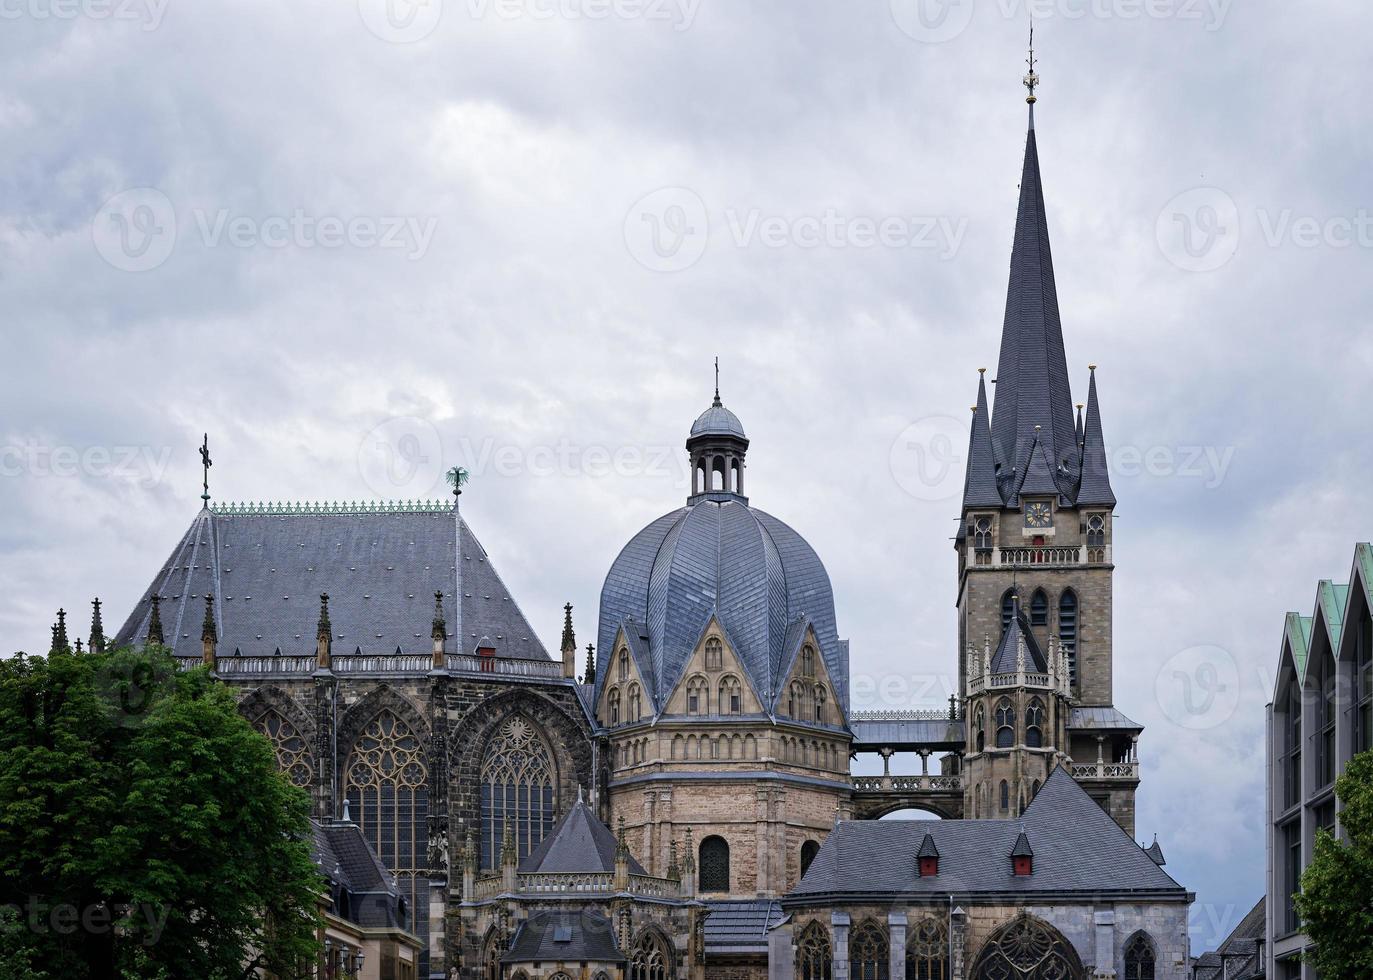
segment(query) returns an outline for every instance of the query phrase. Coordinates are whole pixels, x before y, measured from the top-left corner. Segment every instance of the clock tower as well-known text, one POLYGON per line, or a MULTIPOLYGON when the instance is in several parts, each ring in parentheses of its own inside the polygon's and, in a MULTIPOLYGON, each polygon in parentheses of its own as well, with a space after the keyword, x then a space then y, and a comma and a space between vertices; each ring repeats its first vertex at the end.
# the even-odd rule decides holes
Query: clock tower
POLYGON ((1048 236, 1034 122, 1036 73, 1026 76, 1030 109, 1002 335, 991 411, 985 369, 981 369, 972 420, 960 526, 957 534, 959 679, 966 722, 965 815, 984 818, 1016 818, 1056 765, 1064 765, 1127 831, 1133 832, 1135 789, 1138 783, 1137 741, 1141 728, 1114 708, 1112 677, 1113 494, 1107 469, 1095 365, 1088 366, 1087 399, 1074 410, 1048 236))

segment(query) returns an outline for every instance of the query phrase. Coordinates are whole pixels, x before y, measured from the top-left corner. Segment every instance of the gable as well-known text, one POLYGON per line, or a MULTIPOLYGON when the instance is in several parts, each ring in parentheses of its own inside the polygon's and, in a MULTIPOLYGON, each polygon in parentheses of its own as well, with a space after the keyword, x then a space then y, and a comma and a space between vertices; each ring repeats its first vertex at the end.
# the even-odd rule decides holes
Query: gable
POLYGON ((651 692, 645 681, 645 670, 636 649, 637 645, 622 625, 616 635, 608 661, 596 713, 597 719, 604 726, 621 725, 653 718, 655 713, 651 692), (632 711, 632 702, 637 692, 639 709, 636 718, 632 711))
POLYGON ((790 636, 782 683, 778 686, 773 705, 774 716, 793 718, 789 706, 800 714, 803 707, 794 704, 794 689, 804 695, 805 717, 796 717, 792 720, 814 723, 815 717, 811 710, 815 703, 816 691, 821 690, 824 696, 822 724, 844 727, 846 723, 841 699, 837 695, 836 686, 822 655, 816 633, 805 620, 800 620, 794 639, 790 636))
POLYGON ((664 715, 695 715, 760 714, 764 709, 751 678, 718 618, 712 614, 686 661, 676 685, 665 700, 664 715), (730 696, 736 690, 739 698, 738 712, 732 710, 730 696), (696 699, 694 710, 691 700, 694 695, 696 699))

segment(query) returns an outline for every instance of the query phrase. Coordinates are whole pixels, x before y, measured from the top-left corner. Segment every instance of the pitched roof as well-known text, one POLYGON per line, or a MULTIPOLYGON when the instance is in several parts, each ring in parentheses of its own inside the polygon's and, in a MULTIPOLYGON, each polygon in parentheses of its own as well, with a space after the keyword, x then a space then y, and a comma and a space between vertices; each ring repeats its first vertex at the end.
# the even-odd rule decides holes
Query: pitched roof
POLYGON ((626 958, 617 946, 611 921, 597 912, 560 910, 535 912, 517 928, 509 951, 501 957, 502 963, 623 962, 626 958))
POLYGON ((917 857, 922 858, 935 858, 939 857, 939 852, 932 835, 927 832, 917 852, 917 857))
POLYGON ((706 903, 709 911, 705 921, 705 946, 708 954, 767 954, 767 932, 783 921, 784 915, 778 902, 773 900, 754 900, 750 901, 719 901, 706 903))
POLYGON ((357 823, 338 821, 320 822, 312 819, 312 856, 329 883, 333 912, 340 917, 365 927, 384 927, 403 928, 413 933, 417 931, 413 922, 412 910, 408 909, 388 870, 370 847, 357 823))
POLYGON ((1073 706, 1070 710, 1069 719, 1067 725, 1068 729, 1110 731, 1125 731, 1140 732, 1144 730, 1143 726, 1133 721, 1113 706, 1073 706))
POLYGON ((991 670, 993 674, 1016 673, 1018 668, 1019 652, 1022 645, 1025 651, 1024 668, 1027 672, 1043 673, 1048 671, 1047 659, 1039 648, 1028 620, 1021 611, 1017 600, 1010 623, 1003 633, 992 659, 991 670))
POLYGON ((1060 488, 1056 480, 1061 478, 1061 474, 1056 474, 1054 464, 1050 461, 1046 444, 1041 438, 1041 433, 1036 431, 1031 442, 1026 462, 1019 471, 1019 481, 1009 502, 1013 504, 1022 496, 1050 495, 1061 496, 1060 488))
MULTIPOLYGON (((614 871, 617 841, 613 833, 580 797, 556 824, 541 844, 520 862, 518 870, 522 873, 605 873, 614 871)), ((645 874, 643 867, 631 855, 628 868, 632 874, 645 874)))
POLYGON ((992 437, 998 460, 1002 463, 1003 498, 1027 467, 1036 424, 1042 426, 1042 438, 1059 493, 1070 496, 1076 482, 1077 455, 1072 405, 1045 212, 1035 130, 1031 127, 1027 135, 996 383, 995 411, 992 420, 992 437), (1068 469, 1060 473, 1059 464, 1066 461, 1068 469))
POLYGON ((833 895, 884 897, 919 895, 963 897, 1060 893, 1102 896, 1148 894, 1156 900, 1186 902, 1189 894, 1147 855, 1061 766, 1051 773, 1020 820, 841 821, 831 833, 795 890, 782 903, 801 904, 808 896, 833 895), (915 855, 928 833, 941 854, 938 877, 919 878, 915 860, 898 860, 896 855, 915 855), (1027 838, 1034 841, 1034 874, 1016 877, 1006 856, 1014 849, 1023 826, 1027 838))
POLYGON ((978 394, 971 425, 963 502, 964 509, 975 507, 1001 507, 1004 501, 997 485, 996 460, 993 448, 984 374, 979 373, 978 394))
POLYGON ((1034 851, 1023 828, 1019 833, 1011 850, 1008 856, 1015 857, 1033 857, 1034 851))
POLYGON ((466 521, 442 502, 385 509, 373 505, 327 509, 304 506, 202 508, 115 637, 118 644, 144 642, 153 594, 158 592, 167 643, 177 656, 200 657, 204 594, 213 592, 220 653, 237 650, 244 655, 313 654, 320 594, 328 592, 335 652, 379 654, 429 652, 436 590, 441 591, 450 652, 472 653, 481 637, 489 637, 500 656, 546 660, 548 653, 466 521))

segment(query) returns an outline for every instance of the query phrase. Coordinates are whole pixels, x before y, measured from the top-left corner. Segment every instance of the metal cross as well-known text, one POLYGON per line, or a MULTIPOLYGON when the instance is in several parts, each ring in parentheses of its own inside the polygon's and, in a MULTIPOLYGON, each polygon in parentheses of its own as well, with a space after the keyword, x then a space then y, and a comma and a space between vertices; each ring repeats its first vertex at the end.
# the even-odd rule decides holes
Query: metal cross
POLYGON ((210 498, 208 492, 208 470, 213 465, 210 456, 208 448, 208 434, 204 433, 202 447, 200 447, 199 452, 202 459, 203 479, 202 491, 202 500, 208 502, 210 498))

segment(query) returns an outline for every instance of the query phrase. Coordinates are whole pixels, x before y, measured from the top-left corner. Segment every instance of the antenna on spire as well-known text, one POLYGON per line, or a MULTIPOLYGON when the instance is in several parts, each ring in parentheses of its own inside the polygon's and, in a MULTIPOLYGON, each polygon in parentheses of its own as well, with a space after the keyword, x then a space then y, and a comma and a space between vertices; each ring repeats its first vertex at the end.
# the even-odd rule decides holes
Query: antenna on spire
POLYGON ((719 383, 719 359, 717 355, 714 360, 715 379, 714 392, 714 405, 719 406, 722 404, 720 396, 719 383))
POLYGON ((1040 83, 1040 77, 1036 71, 1036 60, 1034 54, 1033 42, 1034 28, 1033 21, 1031 18, 1029 46, 1029 56, 1027 60, 1028 72, 1024 77, 1023 82, 1028 92, 1026 100, 1030 107, 1030 128, 1033 129, 1033 107, 1037 99, 1034 91, 1040 83))

